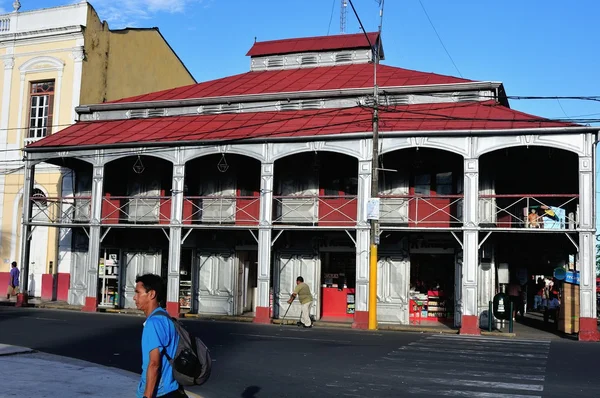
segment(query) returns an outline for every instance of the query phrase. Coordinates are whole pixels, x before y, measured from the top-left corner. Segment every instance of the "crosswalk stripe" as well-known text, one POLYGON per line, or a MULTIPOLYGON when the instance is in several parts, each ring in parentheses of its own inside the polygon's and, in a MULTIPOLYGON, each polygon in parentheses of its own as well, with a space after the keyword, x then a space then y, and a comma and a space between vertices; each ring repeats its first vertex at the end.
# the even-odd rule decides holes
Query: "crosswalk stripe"
MULTIPOLYGON (((451 346, 456 349, 483 350, 494 352, 506 352, 506 345, 493 345, 482 343, 471 342, 465 343, 458 343, 460 344, 453 343, 451 346)), ((513 346, 512 349, 522 353, 549 353, 550 349, 550 346, 543 346, 539 347, 531 346, 513 346)), ((410 347, 446 348, 449 344, 447 343, 436 341, 429 341, 425 342, 412 342, 407 345, 410 347)))
POLYGON ((538 384, 513 383, 492 381, 472 380, 462 379, 426 377, 422 376, 408 376, 408 375, 402 378, 404 380, 414 380, 421 384, 428 383, 438 384, 447 386, 462 387, 475 387, 493 389, 515 390, 524 391, 540 392, 543 391, 543 385, 538 384))
POLYGON ((430 396, 447 396, 462 397, 493 398, 542 398, 541 396, 537 395, 507 394, 505 393, 492 393, 477 391, 446 390, 430 389, 426 388, 414 387, 413 388, 409 388, 409 392, 413 394, 420 394, 430 396))
MULTIPOLYGON (((450 358, 448 359, 434 359, 434 362, 430 359, 412 358, 408 358, 398 357, 398 359, 392 359, 393 362, 398 363, 406 363, 409 365, 419 365, 423 367, 429 366, 433 363, 442 366, 455 366, 459 368, 471 368, 480 369, 486 365, 479 362, 475 362, 467 363, 450 358)), ((545 366, 517 364, 514 362, 494 363, 494 369, 503 370, 501 371, 509 370, 513 370, 516 372, 537 372, 544 373, 546 368, 545 366)), ((384 362, 391 360, 389 359, 380 359, 375 362, 384 362)), ((492 363, 497 361, 488 361, 492 363)))
MULTIPOLYGON (((385 356, 383 358, 390 361, 395 361, 399 359, 414 358, 420 358, 427 359, 434 361, 445 359, 460 359, 473 362, 490 363, 515 364, 515 359, 508 357, 495 357, 477 356, 451 353, 431 352, 404 351, 402 352, 395 352, 389 353, 385 356)), ((536 364, 540 362, 540 358, 518 358, 526 364, 536 364)))
POLYGON ((506 338, 479 336, 455 335, 432 335, 427 337, 427 339, 437 339, 452 340, 457 341, 464 340, 485 341, 491 343, 496 343, 501 344, 509 342, 509 343, 529 345, 548 345, 552 344, 550 340, 529 340, 506 338))
MULTIPOLYGON (((544 382, 546 377, 542 374, 528 374, 518 373, 496 372, 491 372, 475 370, 454 370, 436 369, 431 372, 437 375, 468 377, 478 378, 507 379, 535 382, 544 382)), ((387 378, 388 376, 401 377, 408 373, 423 374, 423 368, 404 368, 399 370, 387 369, 385 373, 376 370, 370 373, 368 367, 358 372, 352 372, 352 374, 359 375, 367 375, 374 377, 387 378)))
POLYGON ((508 357, 532 358, 536 358, 543 359, 548 357, 548 354, 523 353, 515 352, 504 352, 484 350, 462 349, 463 348, 456 349, 452 348, 426 347, 425 346, 421 347, 411 346, 413 347, 403 347, 399 350, 407 351, 412 350, 423 352, 430 352, 441 353, 439 352, 473 355, 477 355, 508 357))

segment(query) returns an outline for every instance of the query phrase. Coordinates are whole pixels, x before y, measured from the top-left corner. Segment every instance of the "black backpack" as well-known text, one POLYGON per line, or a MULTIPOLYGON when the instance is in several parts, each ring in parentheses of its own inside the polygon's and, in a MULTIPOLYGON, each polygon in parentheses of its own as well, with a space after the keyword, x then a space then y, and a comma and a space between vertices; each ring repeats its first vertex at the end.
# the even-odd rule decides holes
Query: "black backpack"
POLYGON ((163 352, 172 366, 174 379, 181 385, 185 386, 202 385, 208 380, 211 374, 212 364, 212 360, 208 349, 201 339, 190 334, 177 319, 173 318, 164 311, 157 311, 151 316, 164 316, 170 319, 173 323, 176 331, 179 336, 179 341, 174 359, 170 357, 163 348, 163 352))

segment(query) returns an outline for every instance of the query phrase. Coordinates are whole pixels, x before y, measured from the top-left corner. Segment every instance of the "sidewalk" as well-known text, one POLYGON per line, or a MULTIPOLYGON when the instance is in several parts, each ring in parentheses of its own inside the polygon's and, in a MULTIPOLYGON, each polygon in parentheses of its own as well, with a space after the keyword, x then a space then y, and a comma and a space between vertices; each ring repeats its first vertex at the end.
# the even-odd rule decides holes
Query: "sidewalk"
MULTIPOLYGON (((38 398, 46 397, 51 398, 59 397, 63 398, 98 397, 135 397, 140 375, 115 368, 106 367, 88 362, 49 354, 39 353, 27 348, 0 344, 0 372, 3 376, 3 380, 13 380, 9 383, 3 383, 2 390, 2 396, 12 396, 38 398)), ((200 395, 188 392, 189 398, 201 398, 200 395)))

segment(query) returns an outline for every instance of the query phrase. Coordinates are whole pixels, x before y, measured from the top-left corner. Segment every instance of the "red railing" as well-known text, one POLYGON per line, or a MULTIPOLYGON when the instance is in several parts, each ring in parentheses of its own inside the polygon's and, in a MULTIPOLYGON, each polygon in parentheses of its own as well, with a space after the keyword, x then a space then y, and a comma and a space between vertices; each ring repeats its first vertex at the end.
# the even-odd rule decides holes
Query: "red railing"
POLYGON ((184 197, 183 212, 183 224, 223 224, 246 225, 258 225, 259 221, 260 203, 260 197, 256 196, 189 196, 184 197))
POLYGON ((496 195, 479 195, 479 225, 484 227, 511 228, 561 229, 576 229, 578 225, 578 194, 500 194, 496 195))
POLYGON ((163 196, 138 196, 134 197, 128 196, 112 196, 108 194, 102 199, 102 211, 101 222, 105 224, 117 224, 121 223, 138 224, 169 224, 171 217, 171 197, 163 196))
POLYGON ((334 195, 308 196, 305 195, 301 196, 274 196, 274 210, 273 223, 280 224, 305 224, 327 226, 347 226, 356 225, 357 219, 357 196, 353 195, 334 195))
POLYGON ((409 195, 380 195, 380 222, 383 224, 395 224, 412 227, 438 227, 442 228, 462 226, 463 220, 463 195, 441 195, 431 196, 409 195))

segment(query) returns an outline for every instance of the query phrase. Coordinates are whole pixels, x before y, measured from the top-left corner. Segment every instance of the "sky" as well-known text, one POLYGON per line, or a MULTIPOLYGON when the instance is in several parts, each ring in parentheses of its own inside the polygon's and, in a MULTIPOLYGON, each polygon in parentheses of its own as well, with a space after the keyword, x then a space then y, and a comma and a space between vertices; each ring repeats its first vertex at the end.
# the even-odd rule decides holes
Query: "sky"
MULTIPOLYGON (((410 69, 480 80, 503 82, 508 96, 600 96, 600 45, 598 41, 597 22, 600 16, 600 0, 559 1, 555 0, 386 0, 385 4, 382 35, 385 54, 384 64, 410 69)), ((250 61, 245 55, 255 40, 262 41, 286 38, 338 34, 340 30, 340 0, 96 0, 90 2, 111 28, 136 27, 158 27, 167 40, 199 82, 249 71, 250 61)), ((575 118, 586 124, 600 125, 592 122, 600 119, 600 102, 575 100, 513 100, 509 101, 513 109, 550 118, 575 118)), ((352 0, 367 31, 376 31, 379 24, 379 0, 352 0)), ((77 2, 73 0, 21 0, 22 11, 77 2)), ((349 7, 347 17, 346 33, 360 32, 357 20, 349 7)), ((0 0, 0 9, 11 11, 13 0, 0 0)))

